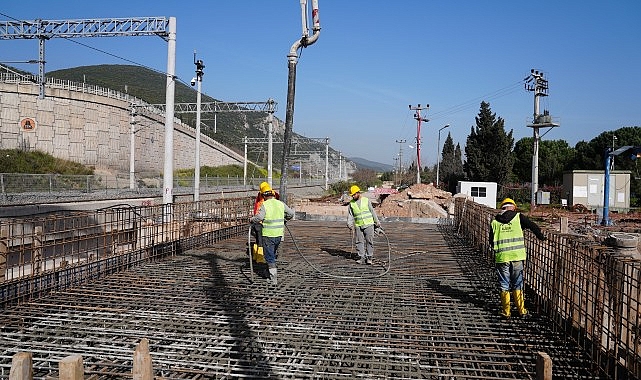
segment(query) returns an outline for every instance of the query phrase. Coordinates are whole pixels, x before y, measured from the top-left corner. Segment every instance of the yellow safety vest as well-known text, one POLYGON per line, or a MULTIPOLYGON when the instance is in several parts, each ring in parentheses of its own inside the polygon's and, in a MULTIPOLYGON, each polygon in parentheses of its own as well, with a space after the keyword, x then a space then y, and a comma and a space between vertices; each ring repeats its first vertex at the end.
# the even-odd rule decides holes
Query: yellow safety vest
POLYGON ((355 226, 360 227, 365 225, 369 225, 374 224, 373 216, 369 209, 369 202, 368 198, 362 196, 357 200, 353 200, 350 202, 350 206, 353 212, 355 226))
POLYGON ((272 198, 264 201, 262 206, 265 208, 265 217, 263 221, 262 235, 268 237, 282 237, 284 233, 284 204, 280 201, 274 198, 272 198))
POLYGON ((501 223, 495 219, 491 223, 493 231, 493 245, 495 253, 495 263, 502 263, 512 261, 526 260, 526 250, 523 232, 520 223, 520 215, 518 212, 515 217, 508 223, 501 223))

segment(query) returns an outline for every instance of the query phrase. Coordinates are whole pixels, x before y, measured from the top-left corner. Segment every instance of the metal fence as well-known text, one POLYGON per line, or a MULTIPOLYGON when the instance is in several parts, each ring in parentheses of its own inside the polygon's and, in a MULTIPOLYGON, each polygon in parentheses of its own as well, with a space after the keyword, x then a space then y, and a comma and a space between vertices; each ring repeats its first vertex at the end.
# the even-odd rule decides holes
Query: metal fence
MULTIPOLYGON (((121 175, 70 175, 48 174, 0 173, 0 191, 3 196, 15 194, 39 192, 56 193, 74 191, 89 193, 104 190, 132 190, 143 191, 147 189, 160 189, 163 185, 163 178, 158 176, 138 174, 134 180, 132 189, 129 176, 121 175)), ((266 179, 262 177, 246 178, 242 176, 205 176, 201 177, 199 185, 204 189, 225 186, 257 186, 266 179)), ((175 189, 194 189, 194 177, 174 177, 173 184, 175 189)), ((293 185, 299 184, 310 185, 321 185, 325 181, 321 178, 290 179, 293 185)))
MULTIPOLYGON (((608 248, 584 237, 545 231, 548 240, 541 242, 530 233, 526 233, 526 244, 528 253, 525 277, 527 299, 534 303, 537 312, 550 318, 560 330, 586 350, 593 357, 594 363, 615 379, 641 378, 641 305, 641 263, 630 255, 631 250, 608 248)), ((489 236, 490 223, 496 211, 485 206, 457 198, 455 209, 455 229, 477 248, 489 263, 494 263, 494 256, 490 247, 489 236)))
POLYGON ((247 231, 247 224, 252 211, 252 198, 222 199, 198 202, 142 206, 138 207, 124 206, 114 207, 88 212, 60 212, 44 215, 0 220, 0 307, 21 302, 56 291, 79 285, 134 266, 142 262, 154 260, 186 250, 212 243, 247 231))

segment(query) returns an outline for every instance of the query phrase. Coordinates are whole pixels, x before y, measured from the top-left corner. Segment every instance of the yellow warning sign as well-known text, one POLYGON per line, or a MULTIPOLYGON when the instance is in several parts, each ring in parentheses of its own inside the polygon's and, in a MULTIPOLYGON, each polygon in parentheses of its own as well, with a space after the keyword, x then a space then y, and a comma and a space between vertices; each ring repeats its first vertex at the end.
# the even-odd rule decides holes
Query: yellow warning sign
POLYGON ((25 131, 31 131, 35 130, 36 126, 36 123, 34 119, 30 118, 23 118, 22 120, 21 118, 20 124, 21 128, 25 131))

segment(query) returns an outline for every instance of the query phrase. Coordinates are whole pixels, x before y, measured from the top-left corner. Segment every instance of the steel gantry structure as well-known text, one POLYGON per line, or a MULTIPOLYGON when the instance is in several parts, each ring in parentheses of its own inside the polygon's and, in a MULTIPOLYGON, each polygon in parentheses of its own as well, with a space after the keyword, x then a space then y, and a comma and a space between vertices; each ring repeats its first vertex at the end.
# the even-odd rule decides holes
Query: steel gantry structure
MULTIPOLYGON (((252 138, 246 137, 242 140, 245 146, 244 153, 244 185, 247 177, 247 166, 248 158, 247 160, 248 145, 253 144, 257 145, 262 144, 268 144, 268 164, 269 178, 268 182, 272 187, 272 155, 273 157, 272 146, 274 143, 279 144, 284 144, 284 140, 274 141, 271 136, 267 138, 252 138)), ((312 142, 323 143, 325 144, 325 172, 324 176, 325 182, 325 190, 328 190, 329 170, 329 146, 330 138, 293 137, 291 142, 295 147, 299 144, 312 142)), ((316 151, 300 151, 294 148, 294 151, 289 153, 290 156, 304 156, 319 153, 316 151)), ((339 161, 341 159, 339 155, 339 161)))
POLYGON ((173 195, 173 130, 175 82, 176 17, 137 17, 133 18, 112 18, 68 20, 43 20, 39 19, 30 21, 18 20, 0 22, 0 39, 39 39, 39 71, 40 99, 45 97, 45 41, 52 38, 104 37, 125 36, 158 36, 164 39, 168 44, 166 80, 166 105, 168 112, 165 112, 165 143, 163 181, 163 204, 171 204, 173 195))
MULTIPOLYGON (((273 116, 276 111, 277 102, 270 98, 264 102, 220 102, 176 103, 174 106, 174 112, 179 114, 194 113, 198 114, 203 113, 211 113, 215 116, 219 113, 224 113, 259 112, 268 113, 268 136, 270 141, 268 163, 268 182, 272 185, 271 146, 271 142, 273 131, 273 116)), ((195 178, 194 185, 194 201, 199 201, 199 182, 195 178)), ((166 109, 164 104, 152 105, 165 113, 166 109)), ((245 153, 244 174, 246 179, 246 153, 245 153)), ((199 157, 197 156, 195 160, 195 166, 199 166, 199 157)), ((198 140, 195 144, 199 144, 198 140)), ((199 171, 194 172, 199 174, 199 171)))
POLYGON ((0 22, 0 39, 6 40, 19 39, 39 39, 39 45, 39 73, 40 97, 44 99, 45 73, 45 41, 52 38, 106 37, 121 36, 150 36, 155 35, 167 40, 169 36, 168 28, 169 24, 169 19, 165 17, 144 17, 140 18, 118 18, 96 19, 64 20, 34 20, 4 21, 0 22))

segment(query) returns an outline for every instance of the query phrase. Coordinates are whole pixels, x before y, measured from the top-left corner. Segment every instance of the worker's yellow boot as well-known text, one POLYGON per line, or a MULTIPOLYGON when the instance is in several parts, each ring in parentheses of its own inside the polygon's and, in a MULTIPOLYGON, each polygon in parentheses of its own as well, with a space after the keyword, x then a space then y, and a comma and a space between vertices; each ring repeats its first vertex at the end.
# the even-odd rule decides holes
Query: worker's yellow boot
POLYGON ((257 249, 256 257, 255 261, 258 263, 266 263, 266 261, 264 257, 263 248, 262 246, 258 246, 257 249))
POLYGON ((504 317, 505 318, 509 318, 511 313, 510 312, 510 292, 508 291, 501 291, 500 293, 501 305, 500 315, 504 317))
POLYGON ((525 317, 529 314, 524 304, 524 295, 522 290, 516 290, 512 292, 515 300, 515 304, 519 313, 521 317, 525 317))
POLYGON ((253 243, 252 246, 252 260, 257 261, 257 249, 258 247, 256 243, 253 243))

